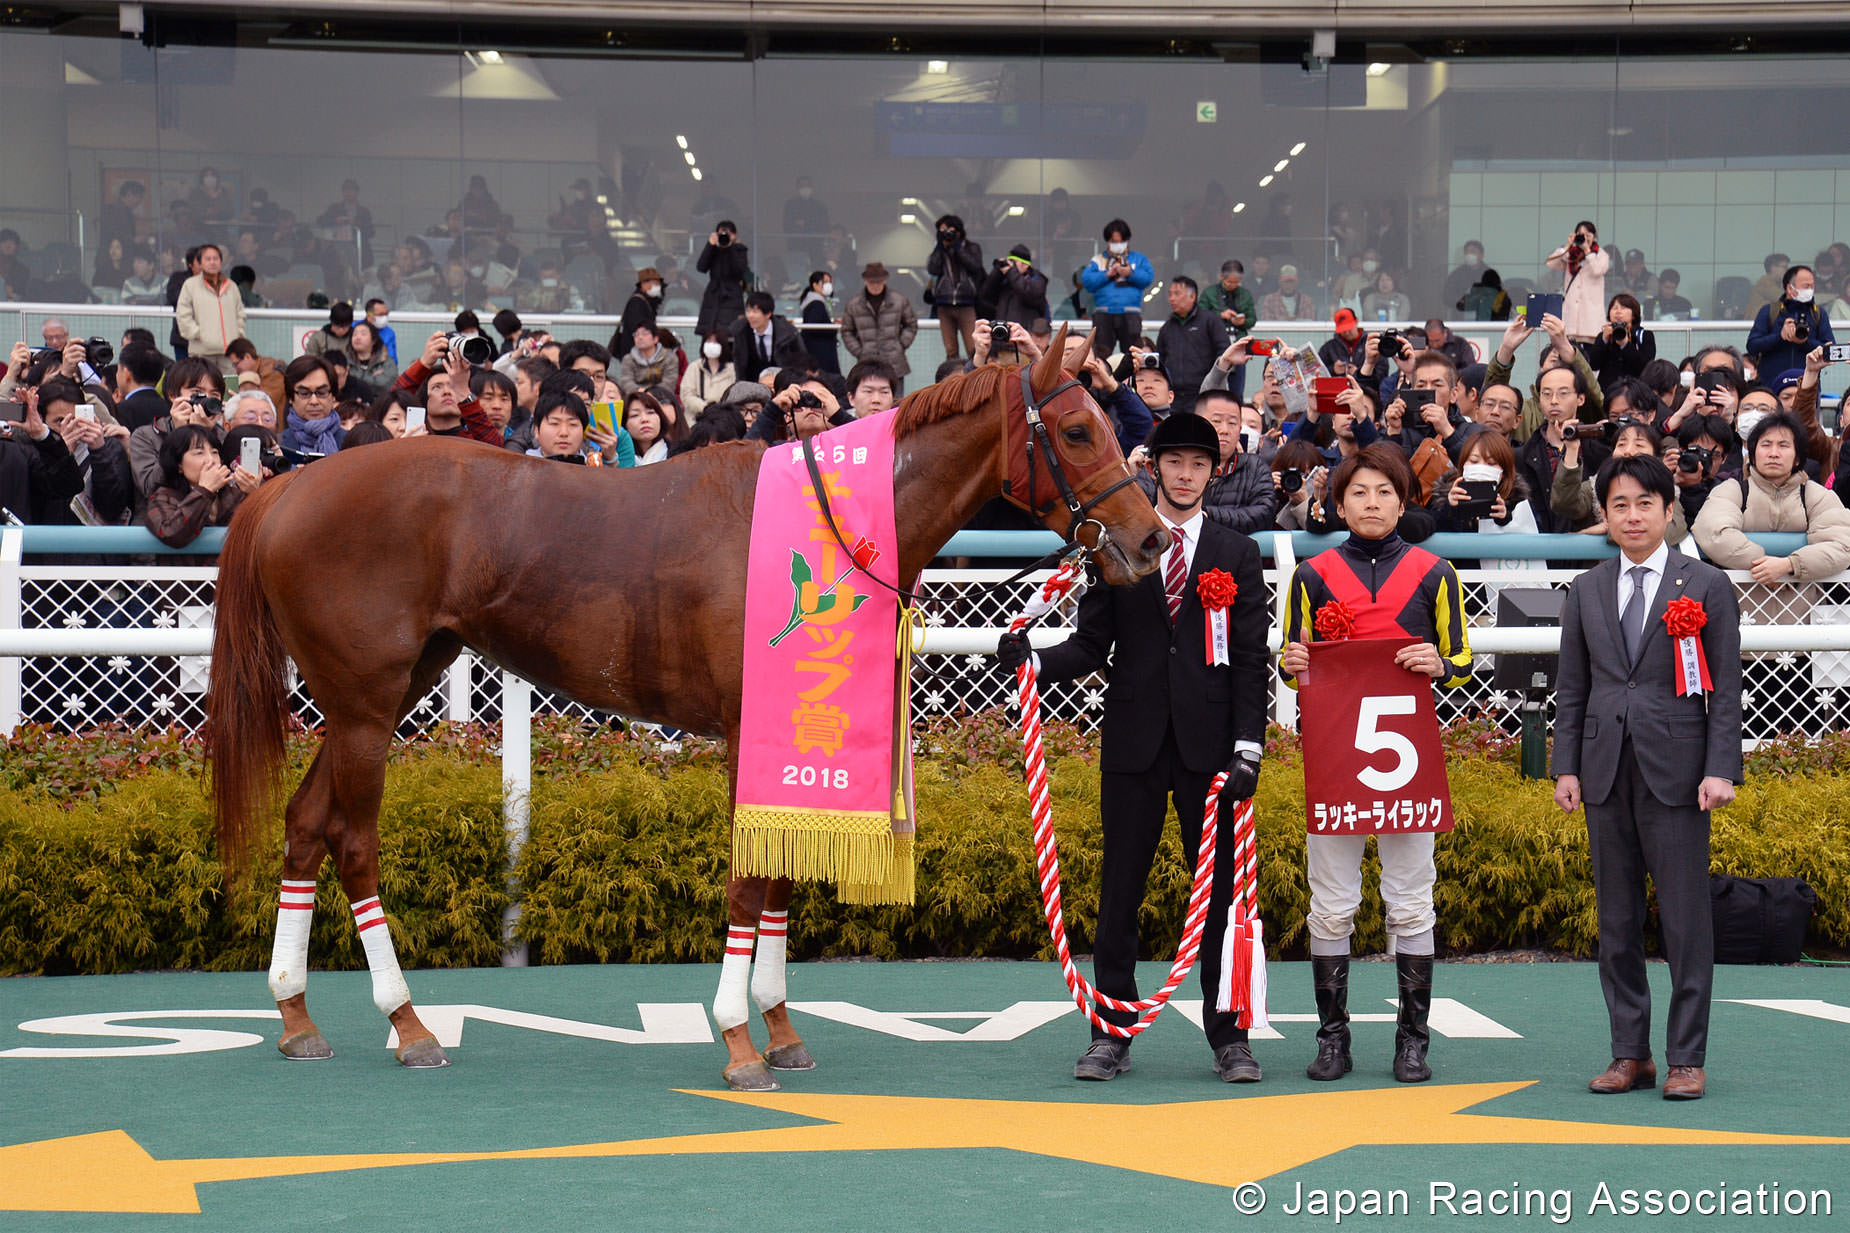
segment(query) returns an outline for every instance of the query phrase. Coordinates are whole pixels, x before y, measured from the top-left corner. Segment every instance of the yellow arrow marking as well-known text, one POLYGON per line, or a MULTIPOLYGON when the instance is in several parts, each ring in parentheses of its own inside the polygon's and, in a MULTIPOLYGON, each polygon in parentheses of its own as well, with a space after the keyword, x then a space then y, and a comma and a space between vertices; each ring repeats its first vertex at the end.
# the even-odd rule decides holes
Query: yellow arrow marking
POLYGON ((1850 1138, 1653 1127, 1470 1114, 1461 1111, 1531 1085, 1527 1081, 1370 1089, 1143 1105, 792 1093, 686 1092, 818 1121, 800 1126, 489 1152, 439 1152, 157 1160, 122 1130, 0 1147, 0 1211, 197 1213, 199 1184, 438 1163, 688 1155, 943 1149, 1004 1149, 1228 1187, 1269 1177, 1352 1147, 1458 1144, 1695 1145, 1845 1145, 1850 1138))

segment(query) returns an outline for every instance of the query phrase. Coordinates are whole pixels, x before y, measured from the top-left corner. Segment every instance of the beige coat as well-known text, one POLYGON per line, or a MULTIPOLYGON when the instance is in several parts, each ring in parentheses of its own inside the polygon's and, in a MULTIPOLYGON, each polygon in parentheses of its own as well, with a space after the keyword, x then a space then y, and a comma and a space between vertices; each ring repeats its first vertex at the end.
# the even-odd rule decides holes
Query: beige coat
POLYGON ((1698 546, 1708 560, 1725 569, 1743 570, 1769 554, 1747 537, 1747 533, 1804 533, 1808 543, 1791 554, 1791 581, 1768 586, 1749 585, 1743 589, 1742 615, 1758 623, 1803 623, 1821 594, 1812 581, 1850 569, 1850 512, 1833 492, 1798 472, 1777 486, 1750 470, 1746 479, 1730 479, 1717 484, 1704 503, 1692 531, 1698 546))
MULTIPOLYGON (((1567 281, 1564 291, 1562 320, 1568 337, 1577 341, 1586 341, 1599 334, 1607 319, 1605 280, 1611 260, 1609 252, 1603 244, 1598 252, 1589 252, 1582 262, 1579 271, 1567 281)), ((1546 266, 1567 274, 1566 247, 1556 249, 1546 260, 1546 266)))
POLYGON ((208 285, 203 273, 188 278, 182 286, 176 307, 177 328, 188 345, 190 355, 206 358, 223 357, 231 340, 245 336, 245 313, 240 292, 235 284, 223 276, 217 290, 208 285))

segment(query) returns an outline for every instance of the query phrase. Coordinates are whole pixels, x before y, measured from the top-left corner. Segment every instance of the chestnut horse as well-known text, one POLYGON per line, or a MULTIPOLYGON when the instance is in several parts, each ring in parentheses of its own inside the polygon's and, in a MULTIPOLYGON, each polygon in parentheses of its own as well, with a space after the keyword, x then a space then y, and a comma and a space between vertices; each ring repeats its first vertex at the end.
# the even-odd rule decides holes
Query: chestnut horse
MULTIPOLYGON (((762 444, 734 441, 619 474, 549 463, 463 441, 423 439, 338 454, 265 485, 237 511, 221 554, 207 733, 221 855, 236 883, 280 795, 288 701, 287 660, 292 660, 325 717, 325 740, 285 809, 286 847, 270 985, 283 1017, 279 1049, 292 1060, 332 1056, 305 1007, 309 925, 319 867, 332 856, 368 956, 375 1002, 397 1030, 399 1062, 414 1067, 447 1065, 448 1056, 414 1011, 378 897, 378 817, 393 732, 465 645, 543 688, 613 712, 728 740, 736 797, 747 551, 762 444)), ((1107 582, 1125 583, 1156 569, 1169 536, 1131 477, 1106 416, 1061 366, 1063 333, 1031 370, 988 366, 913 393, 895 411, 896 585, 911 588, 927 563, 985 502, 1002 493, 1092 552, 1107 582)), ((790 881, 733 875, 727 885, 730 926, 761 934, 751 991, 770 1033, 766 1054, 753 1050, 744 990, 723 988, 714 1008, 728 1049, 727 1082, 750 1091, 776 1087, 769 1070, 813 1067, 783 1002, 782 939, 790 881)))

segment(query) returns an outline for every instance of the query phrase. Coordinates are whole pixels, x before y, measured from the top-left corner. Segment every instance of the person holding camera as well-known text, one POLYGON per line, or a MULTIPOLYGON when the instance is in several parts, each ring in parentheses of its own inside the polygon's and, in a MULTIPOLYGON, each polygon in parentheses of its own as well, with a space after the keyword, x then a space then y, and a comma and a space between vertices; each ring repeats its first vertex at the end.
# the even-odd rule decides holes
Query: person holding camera
POLYGON ((1095 355, 1106 360, 1121 347, 1126 350, 1141 338, 1143 293, 1154 280, 1153 266, 1145 255, 1130 249, 1131 230, 1123 219, 1113 219, 1102 229, 1105 251, 1093 257, 1082 270, 1080 280, 1083 287, 1093 298, 1091 343, 1095 355))
POLYGON ((84 490, 84 477, 64 438, 41 414, 41 397, 47 388, 56 396, 62 389, 66 399, 79 392, 74 384, 54 377, 38 386, 19 389, 17 396, 25 408, 21 421, 0 421, 0 505, 28 523, 60 523, 69 501, 84 490))
POLYGON ((1829 317, 1815 301, 1815 274, 1809 266, 1792 264, 1784 271, 1781 296, 1759 309, 1744 349, 1765 380, 1787 371, 1803 369, 1806 355, 1815 347, 1833 345, 1835 340, 1829 317))
POLYGON ((936 220, 936 244, 927 261, 929 301, 938 317, 946 358, 974 353, 979 292, 987 277, 980 246, 968 238, 961 217, 947 213, 936 220))
POLYGON ((246 333, 245 309, 239 289, 223 271, 223 252, 214 244, 203 244, 198 251, 198 270, 181 285, 175 306, 175 326, 187 347, 186 354, 211 360, 223 375, 234 371, 226 353, 230 342, 246 333))
POLYGON ((1583 220, 1577 224, 1569 241, 1552 252, 1544 265, 1565 275, 1562 319, 1568 336, 1574 342, 1589 342, 1600 333, 1606 303, 1605 280, 1610 264, 1610 255, 1600 247, 1596 226, 1591 222, 1583 220))
MULTIPOLYGON (((1586 380, 1578 367, 1558 365, 1546 370, 1537 378, 1537 400, 1544 419, 1539 429, 1531 434, 1517 453, 1517 468, 1530 494, 1551 493, 1568 443, 1568 425, 1575 425, 1577 456, 1583 458, 1586 469, 1595 470, 1610 454, 1610 446, 1602 439, 1580 439, 1578 426, 1590 394, 1586 380)), ((1557 533, 1575 530, 1536 500, 1536 522, 1542 533, 1557 533)))
POLYGON ((145 518, 151 532, 169 547, 180 548, 190 544, 206 526, 227 526, 241 501, 258 487, 263 477, 245 470, 241 464, 228 467, 221 456, 215 431, 191 424, 178 426, 162 441, 159 456, 160 478, 148 496, 145 518))
MULTIPOLYGON (((1664 439, 1647 421, 1619 417, 1596 425, 1572 426, 1574 434, 1566 439, 1549 496, 1549 508, 1560 529, 1602 535, 1607 533, 1590 473, 1597 468, 1583 466, 1582 444, 1589 439, 1610 443, 1611 457, 1622 458, 1643 455, 1662 456, 1664 439)), ((1672 502, 1666 541, 1674 547, 1688 536, 1688 521, 1681 502, 1672 502)), ((1667 465, 1674 468, 1677 460, 1673 457, 1667 465)))
MULTIPOLYGON (((1539 359, 1540 372, 1545 373, 1555 367, 1566 367, 1577 373, 1586 398, 1579 418, 1595 421, 1603 416, 1604 395, 1586 358, 1569 340, 1562 320, 1550 314, 1543 317, 1540 332, 1521 315, 1512 317, 1486 369, 1485 387, 1510 384, 1516 352, 1525 341, 1539 332, 1549 342, 1539 359)), ((1547 419, 1539 397, 1539 373, 1538 380, 1524 401, 1521 415, 1512 439, 1518 442, 1527 441, 1547 419)))
POLYGON ((1157 345, 1174 392, 1173 407, 1178 413, 1195 410, 1197 396, 1203 381, 1229 343, 1228 332, 1220 319, 1199 304, 1197 283, 1186 275, 1177 275, 1171 280, 1167 295, 1171 315, 1158 332, 1157 345))
POLYGON ((1128 377, 1138 397, 1148 409, 1154 421, 1159 424, 1175 411, 1176 394, 1162 355, 1140 343, 1132 346, 1125 362, 1119 366, 1119 378, 1128 377))
POLYGON ((829 428, 854 423, 854 412, 842 406, 846 391, 840 378, 830 374, 807 374, 786 368, 777 375, 774 394, 771 401, 755 419, 747 433, 746 439, 763 441, 769 444, 805 440, 829 428))
POLYGON ((1047 298, 1048 278, 1032 265, 1030 248, 1019 243, 1004 257, 996 259, 978 294, 978 302, 993 305, 993 319, 1027 328, 1036 320, 1048 317, 1050 312, 1047 298))
POLYGON ((696 333, 703 336, 713 330, 729 330, 743 313, 750 276, 748 247, 739 241, 736 225, 731 220, 720 220, 696 260, 696 270, 708 276, 696 325, 696 333))
MULTIPOLYGON (((103 424, 93 412, 81 387, 60 377, 46 381, 37 391, 37 407, 41 419, 62 440, 82 478, 81 493, 98 519, 106 525, 120 525, 130 519, 136 496, 127 450, 131 431, 119 423, 103 424)), ((68 503, 40 500, 28 511, 36 515, 32 520, 72 526, 82 521, 68 503)))
POLYGON ((1277 528, 1288 531, 1309 530, 1312 512, 1321 506, 1326 494, 1329 469, 1321 452, 1308 440, 1294 439, 1283 442, 1274 454, 1270 465, 1272 485, 1277 496, 1275 523, 1277 528))
POLYGON ((1595 372, 1595 381, 1601 389, 1610 388, 1622 378, 1637 378, 1656 354, 1654 335, 1642 325, 1643 311, 1640 302, 1628 291, 1613 296, 1607 308, 1607 320, 1595 339, 1579 344, 1579 349, 1595 372))
POLYGON ((168 413, 152 423, 131 431, 128 449, 137 492, 144 502, 161 479, 161 449, 167 436, 176 428, 191 425, 208 428, 216 442, 222 434, 222 412, 226 386, 215 365, 197 357, 188 357, 169 366, 164 382, 170 401, 168 413))
POLYGON ((1675 432, 1676 454, 1665 463, 1671 468, 1678 497, 1689 525, 1693 527, 1710 494, 1723 478, 1722 472, 1739 444, 1729 420, 1720 415, 1698 412, 1683 418, 1675 432))

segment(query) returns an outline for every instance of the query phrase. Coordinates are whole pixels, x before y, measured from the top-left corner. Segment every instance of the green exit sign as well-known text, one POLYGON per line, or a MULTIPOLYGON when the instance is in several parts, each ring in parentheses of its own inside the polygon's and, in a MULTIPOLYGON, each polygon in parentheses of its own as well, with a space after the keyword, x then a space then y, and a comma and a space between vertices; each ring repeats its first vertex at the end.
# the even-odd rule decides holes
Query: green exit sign
POLYGON ((1216 102, 1209 100, 1196 102, 1195 109, 1195 115, 1197 122, 1207 124, 1216 123, 1218 118, 1218 108, 1216 102))

